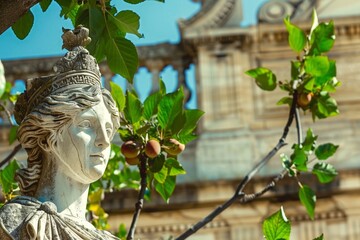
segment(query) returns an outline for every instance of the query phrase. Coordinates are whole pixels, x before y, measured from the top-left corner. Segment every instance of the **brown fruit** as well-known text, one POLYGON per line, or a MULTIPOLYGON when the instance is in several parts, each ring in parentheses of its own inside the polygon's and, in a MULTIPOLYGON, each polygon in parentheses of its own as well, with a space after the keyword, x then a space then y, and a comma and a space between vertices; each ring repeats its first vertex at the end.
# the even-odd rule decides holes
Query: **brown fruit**
POLYGON ((139 157, 129 158, 126 157, 125 160, 129 165, 138 165, 140 162, 139 157))
POLYGON ((157 157, 160 153, 161 152, 161 148, 160 143, 156 140, 152 139, 147 142, 145 148, 145 153, 149 158, 153 158, 157 157))
POLYGON ((309 104, 310 103, 313 96, 313 93, 301 93, 298 98, 297 101, 298 106, 300 106, 302 108, 306 108, 309 104))
POLYGON ((138 156, 140 152, 140 145, 137 143, 133 141, 128 141, 124 143, 123 143, 121 147, 121 151, 123 155, 127 158, 134 158, 138 156))
POLYGON ((171 155, 175 156, 179 154, 184 151, 185 147, 186 146, 175 139, 170 139, 169 141, 169 145, 164 148, 167 153, 171 155))

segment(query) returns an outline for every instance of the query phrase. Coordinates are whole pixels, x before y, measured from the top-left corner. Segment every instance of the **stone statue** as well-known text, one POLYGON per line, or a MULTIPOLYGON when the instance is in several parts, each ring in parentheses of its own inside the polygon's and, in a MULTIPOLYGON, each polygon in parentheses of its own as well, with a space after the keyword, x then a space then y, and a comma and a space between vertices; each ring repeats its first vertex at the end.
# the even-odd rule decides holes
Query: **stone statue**
POLYGON ((119 114, 114 101, 107 89, 101 89, 100 72, 96 61, 82 45, 89 42, 88 30, 80 26, 72 32, 65 30, 63 36, 64 46, 70 50, 54 67, 56 74, 28 80, 26 91, 20 95, 15 107, 14 116, 19 125, 18 134, 18 139, 28 154, 27 167, 17 172, 16 179, 19 183, 22 195, 6 203, 0 210, 0 240, 17 239, 21 240, 34 239, 40 240, 51 239, 71 240, 76 239, 82 240, 119 239, 109 233, 95 229, 85 218, 87 199, 89 184, 99 179, 104 173, 110 154, 110 142, 119 126, 119 114))

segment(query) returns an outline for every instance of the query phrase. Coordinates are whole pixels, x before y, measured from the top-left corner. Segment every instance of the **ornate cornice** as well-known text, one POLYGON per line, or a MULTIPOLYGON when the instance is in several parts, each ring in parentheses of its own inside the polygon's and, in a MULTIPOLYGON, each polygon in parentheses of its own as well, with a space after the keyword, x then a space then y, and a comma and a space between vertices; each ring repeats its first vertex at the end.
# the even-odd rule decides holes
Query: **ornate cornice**
POLYGON ((316 6, 316 1, 312 0, 296 0, 290 1, 272 0, 265 3, 260 9, 258 14, 259 22, 272 23, 282 23, 284 18, 287 16, 291 17, 293 21, 300 21, 309 20, 312 13, 312 9, 316 6))

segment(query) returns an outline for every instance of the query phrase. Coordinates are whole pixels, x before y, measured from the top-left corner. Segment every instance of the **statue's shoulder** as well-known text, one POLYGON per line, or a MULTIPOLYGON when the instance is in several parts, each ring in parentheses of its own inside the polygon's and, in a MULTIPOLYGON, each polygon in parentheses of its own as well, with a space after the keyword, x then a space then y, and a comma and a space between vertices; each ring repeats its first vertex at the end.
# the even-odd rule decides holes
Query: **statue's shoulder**
POLYGON ((14 239, 10 235, 14 236, 13 234, 15 229, 18 229, 28 215, 36 210, 37 206, 39 205, 37 200, 29 197, 24 196, 20 196, 4 204, 0 209, 0 239, 8 240, 9 239, 14 239))

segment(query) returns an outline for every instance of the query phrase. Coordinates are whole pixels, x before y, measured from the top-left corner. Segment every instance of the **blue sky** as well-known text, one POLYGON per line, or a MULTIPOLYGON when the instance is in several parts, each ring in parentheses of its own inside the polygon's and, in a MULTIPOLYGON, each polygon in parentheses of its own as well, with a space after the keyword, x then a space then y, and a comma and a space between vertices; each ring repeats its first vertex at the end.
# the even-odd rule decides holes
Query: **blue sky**
MULTIPOLYGON (((44 14, 38 4, 31 9, 35 16, 34 25, 28 37, 23 40, 18 40, 10 28, 0 36, 0 59, 5 60, 9 60, 23 58, 33 58, 64 55, 65 51, 61 49, 62 43, 61 37, 62 31, 62 27, 67 28, 72 28, 71 20, 65 20, 59 17, 60 8, 54 1, 44 14)), ((201 7, 199 3, 195 3, 190 0, 166 0, 164 4, 153 0, 149 0, 137 5, 131 5, 118 0, 114 1, 118 10, 125 10, 129 9, 135 11, 141 16, 140 21, 140 32, 144 34, 144 38, 139 38, 129 35, 129 39, 139 46, 166 42, 177 43, 180 39, 177 23, 178 19, 188 19, 199 11, 201 7)), ((243 11, 244 19, 240 24, 246 26, 256 24, 256 20, 257 8, 267 0, 242 0, 244 12, 243 11)), ((151 88, 147 80, 151 79, 151 74, 141 68, 139 72, 135 77, 134 84, 136 89, 141 90, 140 96, 143 100, 151 88)), ((173 91, 176 87, 176 82, 177 74, 170 68, 165 68, 161 75, 165 82, 168 89, 173 91)), ((192 89, 195 90, 195 79, 193 65, 187 73, 187 78, 192 89)), ((124 80, 119 77, 114 79, 119 85, 125 88, 126 84, 124 80)), ((190 107, 196 106, 196 98, 191 99, 190 107)))

